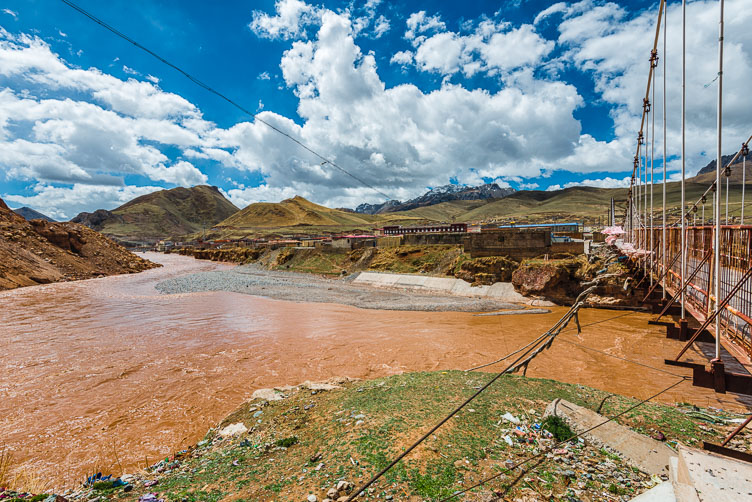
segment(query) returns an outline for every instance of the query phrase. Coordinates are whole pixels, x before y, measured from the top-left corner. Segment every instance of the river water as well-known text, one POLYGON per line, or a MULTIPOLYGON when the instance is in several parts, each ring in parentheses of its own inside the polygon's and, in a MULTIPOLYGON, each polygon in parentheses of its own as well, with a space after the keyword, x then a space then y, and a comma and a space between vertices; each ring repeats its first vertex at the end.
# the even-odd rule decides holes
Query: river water
MULTIPOLYGON (((82 478, 84 473, 142 466, 199 440, 205 432, 260 388, 340 377, 369 378, 415 370, 464 369, 501 357, 546 331, 566 310, 556 307, 551 314, 479 317, 469 313, 382 311, 332 304, 297 303, 226 292, 161 295, 153 288, 157 282, 186 273, 220 269, 231 266, 174 255, 146 254, 166 266, 138 274, 24 288, 0 293, 0 444, 13 450, 16 458, 49 477, 58 486, 82 478)), ((584 333, 569 329, 529 366, 528 376, 551 378, 644 398, 676 381, 676 377, 573 345, 577 343, 675 373, 689 376, 689 370, 663 366, 663 359, 677 354, 679 342, 666 340, 661 327, 647 325, 648 314, 586 309, 579 314, 584 333)), ((660 397, 665 402, 688 401, 731 409, 742 407, 731 395, 721 397, 687 383, 660 397)))

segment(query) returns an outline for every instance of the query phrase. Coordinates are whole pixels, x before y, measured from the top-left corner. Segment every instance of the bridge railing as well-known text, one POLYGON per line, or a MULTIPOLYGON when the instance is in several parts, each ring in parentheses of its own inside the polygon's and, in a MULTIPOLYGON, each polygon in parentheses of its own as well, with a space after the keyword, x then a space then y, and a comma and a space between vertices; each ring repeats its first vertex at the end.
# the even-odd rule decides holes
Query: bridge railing
MULTIPOLYGON (((703 261, 708 251, 713 249, 714 237, 714 226, 695 226, 686 228, 686 276, 690 276, 700 267, 688 285, 685 295, 685 306, 690 313, 702 323, 714 310, 716 301, 713 285, 716 272, 713 258, 703 261)), ((752 226, 740 226, 721 226, 720 265, 719 269, 721 302, 728 296, 744 274, 752 265, 752 226)), ((752 279, 747 279, 733 296, 721 313, 721 327, 723 334, 741 346, 752 356, 752 279)), ((663 234, 662 228, 652 228, 652 235, 655 252, 648 260, 648 266, 656 278, 663 275, 663 247, 661 241, 663 234)), ((668 265, 681 249, 681 228, 666 228, 666 257, 665 261, 668 265)), ((665 276, 664 287, 670 295, 681 289, 681 260, 676 260, 665 276)))

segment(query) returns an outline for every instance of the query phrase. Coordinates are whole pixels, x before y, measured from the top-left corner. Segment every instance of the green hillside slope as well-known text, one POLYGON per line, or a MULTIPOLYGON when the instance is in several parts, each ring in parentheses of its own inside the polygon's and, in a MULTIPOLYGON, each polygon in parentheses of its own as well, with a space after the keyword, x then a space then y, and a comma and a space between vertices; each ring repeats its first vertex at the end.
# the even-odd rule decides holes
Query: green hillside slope
POLYGON ((189 188, 180 187, 151 193, 137 198, 111 211, 100 210, 93 213, 81 213, 73 221, 82 223, 105 234, 123 241, 152 241, 162 239, 175 239, 185 235, 202 231, 236 213, 238 209, 222 195, 216 187, 202 185, 189 188))

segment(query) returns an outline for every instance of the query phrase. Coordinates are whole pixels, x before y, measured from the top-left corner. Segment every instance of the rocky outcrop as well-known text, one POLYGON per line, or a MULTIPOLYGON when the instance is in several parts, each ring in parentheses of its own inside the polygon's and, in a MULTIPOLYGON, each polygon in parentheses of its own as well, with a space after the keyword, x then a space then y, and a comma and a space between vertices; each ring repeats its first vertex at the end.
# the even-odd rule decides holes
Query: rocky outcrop
POLYGON ((117 215, 110 211, 103 209, 98 209, 92 213, 82 212, 72 219, 71 222, 81 224, 95 230, 101 230, 104 226, 105 223, 113 221, 120 223, 124 222, 122 216, 117 215))
POLYGON ((462 262, 456 270, 453 276, 475 285, 489 285, 499 282, 508 282, 511 280, 513 273, 519 266, 518 262, 502 256, 494 256, 478 258, 462 262))
POLYGON ((578 291, 578 284, 572 281, 571 273, 568 267, 559 263, 527 263, 519 267, 512 275, 512 283, 516 290, 526 296, 538 296, 557 303, 565 303, 574 298, 578 291))
POLYGON ((593 250, 590 256, 581 255, 575 256, 570 255, 556 256, 549 260, 534 259, 524 261, 512 275, 512 283, 515 289, 523 295, 541 298, 562 305, 570 306, 584 288, 583 283, 594 279, 599 272, 602 276, 597 289, 586 300, 587 306, 600 306, 604 307, 625 306, 637 307, 641 304, 631 288, 624 288, 625 278, 629 277, 629 271, 623 263, 615 259, 606 246, 602 246, 593 250))

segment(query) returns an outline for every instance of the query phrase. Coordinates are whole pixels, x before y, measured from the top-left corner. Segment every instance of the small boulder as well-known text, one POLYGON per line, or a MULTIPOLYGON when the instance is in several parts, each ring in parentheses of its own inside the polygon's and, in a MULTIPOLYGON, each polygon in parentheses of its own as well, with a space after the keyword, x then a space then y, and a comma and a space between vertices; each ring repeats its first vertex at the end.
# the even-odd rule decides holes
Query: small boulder
POLYGON ((219 435, 223 437, 231 437, 239 435, 244 433, 248 431, 248 428, 241 422, 236 423, 228 425, 219 431, 219 435))
POLYGON ((344 481, 339 481, 337 485, 337 491, 340 492, 349 493, 352 489, 352 485, 350 482, 346 481, 342 480, 344 481))
POLYGON ((254 391, 252 395, 252 400, 259 399, 269 401, 274 401, 281 400, 287 397, 285 394, 275 389, 259 389, 254 391))

